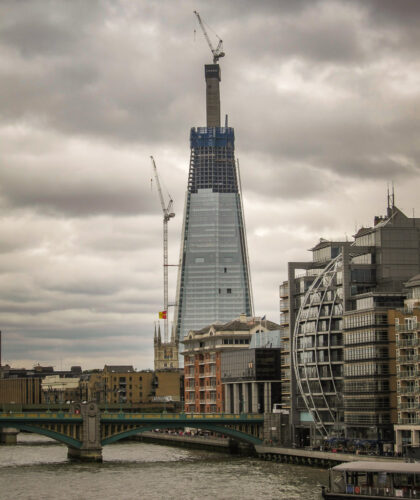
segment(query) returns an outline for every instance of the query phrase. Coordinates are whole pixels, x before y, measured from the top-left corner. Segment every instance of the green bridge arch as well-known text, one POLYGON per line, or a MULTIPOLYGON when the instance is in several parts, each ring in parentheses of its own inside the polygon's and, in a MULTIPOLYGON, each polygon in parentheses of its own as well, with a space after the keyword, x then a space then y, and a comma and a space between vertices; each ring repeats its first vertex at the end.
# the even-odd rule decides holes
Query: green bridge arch
MULTIPOLYGON (((185 426, 192 428, 207 430, 228 436, 238 441, 245 442, 254 445, 263 444, 262 440, 252 435, 220 425, 201 422, 189 422, 185 426)), ((156 429, 180 429, 180 422, 161 423, 157 422, 146 426, 142 426, 115 434, 101 441, 102 446, 136 435, 156 429)))
MULTIPOLYGON (((29 432, 46 436, 66 445, 75 448, 80 449, 82 446, 82 442, 68 436, 52 430, 35 426, 37 425, 25 424, 21 423, 17 422, 19 423, 8 424, 7 427, 12 427, 16 429, 29 432)), ((0 426, 0 430, 4 426, 0 426)))

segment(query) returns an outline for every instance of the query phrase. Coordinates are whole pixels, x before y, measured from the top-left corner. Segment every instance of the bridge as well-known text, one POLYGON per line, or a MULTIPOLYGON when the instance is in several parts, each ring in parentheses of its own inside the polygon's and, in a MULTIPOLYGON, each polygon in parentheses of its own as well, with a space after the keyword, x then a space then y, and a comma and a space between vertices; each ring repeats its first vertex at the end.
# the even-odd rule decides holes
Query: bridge
POLYGON ((156 429, 182 429, 186 427, 207 430, 228 436, 233 439, 255 445, 262 444, 264 437, 264 415, 260 414, 198 414, 170 413, 127 413, 123 412, 113 413, 105 411, 101 412, 96 403, 90 402, 86 404, 74 403, 68 411, 51 412, 47 411, 4 412, 0 413, 0 428, 7 433, 7 429, 16 429, 44 435, 67 445, 69 458, 90 461, 102 461, 102 450, 104 446, 140 433, 156 429))

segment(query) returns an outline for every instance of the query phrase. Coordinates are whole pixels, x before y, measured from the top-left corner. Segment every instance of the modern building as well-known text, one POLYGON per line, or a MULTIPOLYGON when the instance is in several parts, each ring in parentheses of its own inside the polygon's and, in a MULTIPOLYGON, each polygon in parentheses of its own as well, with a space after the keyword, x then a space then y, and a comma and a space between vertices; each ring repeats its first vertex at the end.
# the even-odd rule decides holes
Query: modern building
POLYGON ((221 359, 221 371, 224 394, 224 413, 271 413, 275 404, 281 404, 281 385, 280 348, 253 348, 222 352, 221 359))
POLYGON ((175 326, 174 335, 177 342, 183 339, 190 331, 198 330, 217 321, 226 322, 242 314, 253 316, 252 296, 240 182, 237 164, 235 160, 234 129, 227 126, 227 117, 225 127, 220 127, 220 68, 218 64, 205 65, 205 75, 207 94, 207 127, 191 128, 190 137, 191 153, 182 234, 175 312, 175 326))
POLYGON ((280 288, 281 325, 283 330, 282 374, 283 378, 282 401, 290 409, 292 433, 296 443, 314 444, 332 436, 359 439, 389 440, 392 434, 392 406, 395 399, 395 389, 393 394, 391 378, 395 365, 393 359, 393 341, 388 330, 387 309, 402 304, 404 282, 420 271, 420 219, 406 217, 395 205, 390 197, 386 217, 375 217, 373 227, 359 229, 352 242, 321 240, 312 250, 313 258, 311 262, 291 262, 288 266, 288 279, 280 288))
POLYGON ((184 348, 183 352, 185 365, 184 369, 185 383, 185 411, 201 413, 221 413, 224 408, 224 394, 222 384, 221 359, 222 352, 244 349, 248 349, 253 334, 260 331, 277 330, 280 326, 270 321, 243 315, 237 319, 225 323, 217 322, 198 330, 191 330, 183 340, 184 348))
POLYGON ((417 274, 406 283, 407 295, 404 308, 389 311, 389 323, 395 331, 396 341, 396 385, 397 407, 397 421, 395 427, 395 450, 399 453, 404 453, 407 446, 420 447, 420 441, 420 274, 417 274))

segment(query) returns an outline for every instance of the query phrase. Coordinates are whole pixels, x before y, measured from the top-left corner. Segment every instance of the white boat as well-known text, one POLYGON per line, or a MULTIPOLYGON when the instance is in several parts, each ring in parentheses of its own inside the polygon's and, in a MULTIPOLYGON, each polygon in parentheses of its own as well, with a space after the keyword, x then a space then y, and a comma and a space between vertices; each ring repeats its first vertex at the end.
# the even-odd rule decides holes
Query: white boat
POLYGON ((352 499, 356 498, 370 500, 375 499, 379 500, 392 498, 405 499, 420 499, 420 463, 410 463, 391 461, 358 461, 343 463, 329 469, 329 489, 323 488, 322 497, 327 500, 352 499))

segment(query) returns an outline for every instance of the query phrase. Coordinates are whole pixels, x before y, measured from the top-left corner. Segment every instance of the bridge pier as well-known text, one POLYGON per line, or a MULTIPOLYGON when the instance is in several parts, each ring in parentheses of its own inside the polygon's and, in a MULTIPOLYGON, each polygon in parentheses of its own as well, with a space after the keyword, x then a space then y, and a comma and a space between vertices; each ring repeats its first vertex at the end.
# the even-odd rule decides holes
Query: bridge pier
POLYGON ((82 440, 82 446, 79 448, 68 446, 68 458, 72 460, 95 462, 102 462, 102 451, 100 425, 100 411, 97 405, 90 401, 89 403, 80 405, 78 407, 83 418, 81 442, 82 440))
POLYGON ((11 427, 5 427, 0 429, 0 444, 5 445, 16 445, 17 443, 17 435, 19 432, 19 430, 11 427))

